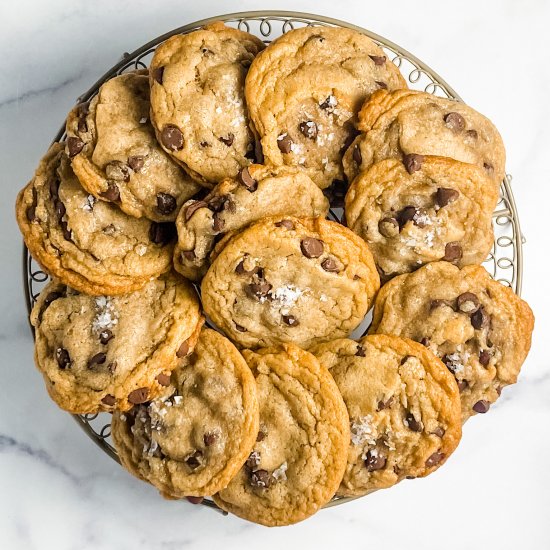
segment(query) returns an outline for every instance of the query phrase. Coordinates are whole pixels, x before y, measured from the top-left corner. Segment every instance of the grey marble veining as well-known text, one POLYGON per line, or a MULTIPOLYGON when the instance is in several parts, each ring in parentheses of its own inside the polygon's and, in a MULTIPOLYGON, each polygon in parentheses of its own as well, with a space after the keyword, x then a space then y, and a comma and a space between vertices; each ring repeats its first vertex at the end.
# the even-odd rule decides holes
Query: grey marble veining
POLYGON ((434 550, 507 549, 542 550, 550 547, 550 468, 550 358, 545 346, 550 330, 548 209, 550 180, 550 126, 548 53, 550 49, 550 3, 544 0, 465 1, 458 4, 438 1, 375 3, 356 0, 345 2, 300 0, 263 3, 264 7, 315 12, 348 20, 371 29, 410 50, 441 74, 465 99, 495 122, 504 137, 523 231, 526 237, 523 294, 535 310, 536 324, 532 350, 516 386, 508 388, 488 415, 475 417, 466 424, 461 445, 442 470, 423 480, 412 480, 343 506, 323 511, 310 520, 289 528, 269 530, 183 502, 164 501, 152 488, 134 479, 90 442, 70 416, 58 410, 49 399, 32 361, 32 342, 26 319, 21 281, 21 241, 13 216, 14 195, 26 182, 75 99, 126 52, 174 27, 218 13, 259 8, 261 1, 131 1, 23 0, 0 3, 0 47, 2 52, 0 88, 0 256, 2 260, 0 335, 0 544, 2 550, 206 549, 279 548, 337 548, 434 550))

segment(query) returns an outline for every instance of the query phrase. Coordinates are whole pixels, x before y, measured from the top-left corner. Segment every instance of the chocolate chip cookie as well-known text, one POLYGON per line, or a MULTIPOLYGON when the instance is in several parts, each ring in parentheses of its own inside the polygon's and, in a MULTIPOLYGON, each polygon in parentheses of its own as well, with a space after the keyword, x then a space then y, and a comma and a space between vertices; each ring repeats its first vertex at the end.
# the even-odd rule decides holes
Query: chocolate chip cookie
POLYGON ((484 268, 477 266, 467 266, 461 269, 447 262, 433 262, 413 273, 399 276, 382 287, 376 299, 373 320, 369 333, 391 334, 419 341, 437 355, 454 375, 461 393, 462 411, 464 420, 476 413, 486 413, 493 402, 497 400, 503 387, 515 383, 521 367, 530 349, 534 318, 529 306, 508 288, 492 279, 484 268))
POLYGON ((420 168, 423 155, 432 155, 452 158, 463 162, 477 165, 485 171, 498 189, 505 175, 505 149, 499 132, 487 118, 463 103, 441 98, 428 93, 410 90, 393 91, 381 90, 374 93, 361 109, 357 126, 361 133, 347 150, 343 160, 345 172, 350 182, 361 171, 378 161, 388 158, 401 158, 410 174, 420 168))
POLYGON ((193 352, 185 357, 171 375, 172 396, 159 398, 137 406, 129 413, 114 413, 112 427, 113 441, 123 465, 138 478, 148 481, 169 498, 198 497, 211 495, 225 488, 244 464, 256 441, 259 425, 259 412, 255 379, 243 358, 230 341, 214 330, 203 329, 193 352))
POLYGON ((348 335, 362 321, 379 286, 379 279, 372 256, 365 242, 348 229, 337 223, 320 218, 296 218, 286 217, 267 218, 253 225, 231 238, 212 263, 202 282, 203 307, 209 316, 234 342, 243 347, 254 348, 288 342, 293 342, 305 348, 317 343, 348 335))
POLYGON ((378 46, 368 37, 354 30, 321 26, 293 29, 277 39, 255 58, 246 79, 245 94, 251 118, 260 137, 265 161, 278 165, 283 164, 303 166, 319 187, 326 188, 335 180, 343 180, 342 154, 356 134, 354 126, 357 120, 357 114, 363 102, 372 92, 381 88, 392 90, 407 87, 398 69, 378 46))
POLYGON ((385 335, 371 335, 358 340, 341 339, 316 346, 311 351, 330 372, 339 388, 349 413, 351 434, 346 469, 338 494, 344 496, 361 496, 377 489, 388 488, 406 478, 426 476, 443 464, 460 442, 462 421, 460 398, 454 378, 441 361, 423 346, 413 341, 385 335))
POLYGON ((189 279, 197 281, 205 274, 209 264, 209 256, 217 239, 229 232, 241 230, 251 223, 265 217, 285 214, 292 216, 326 216, 329 206, 328 201, 321 191, 303 170, 288 166, 272 167, 260 165, 252 165, 242 169, 236 178, 229 178, 217 185, 209 195, 202 200, 192 200, 187 202, 179 213, 177 221, 178 243, 174 252, 174 264, 176 269, 189 279))
POLYGON ((157 222, 174 221, 183 202, 195 194, 201 187, 182 170, 159 145, 149 118, 150 105, 148 76, 146 70, 114 77, 101 86, 98 93, 90 102, 78 105, 69 114, 66 125, 66 152, 71 160, 73 170, 83 187, 96 198, 117 203, 124 212, 135 217, 146 217, 157 222))
POLYGON ((141 289, 132 293, 116 296, 92 296, 80 293, 56 281, 50 282, 43 290, 31 314, 31 322, 35 329, 35 362, 44 377, 49 394, 59 407, 73 413, 94 413, 99 411, 126 410, 137 404, 142 403, 165 392, 169 383, 170 373, 177 365, 180 358, 193 350, 203 321, 197 296, 192 286, 177 274, 170 273, 148 283, 141 289))
POLYGON ((188 34, 172 36, 157 48, 150 66, 151 104, 151 115, 158 139, 164 150, 178 160, 191 176, 204 185, 211 186, 226 177, 233 177, 245 166, 251 163, 255 156, 255 142, 253 133, 249 127, 247 109, 244 100, 244 80, 251 62, 257 53, 264 48, 263 42, 250 34, 227 27, 218 22, 188 34))
POLYGON ((409 174, 401 159, 387 159, 376 163, 360 173, 354 180, 346 196, 345 216, 348 226, 368 243, 383 278, 416 270, 419 266, 432 261, 445 260, 460 266, 483 263, 493 244, 492 213, 498 198, 497 189, 481 167, 444 157, 424 156, 417 170, 409 174))
POLYGON ((306 519, 331 499, 340 484, 346 464, 346 455, 349 442, 349 421, 345 405, 334 381, 327 370, 309 353, 292 344, 286 344, 279 348, 262 349, 255 353, 245 349, 243 353, 256 378, 260 408, 260 427, 255 445, 245 465, 227 487, 214 496, 215 503, 222 508, 242 518, 268 526, 288 525, 306 519))
POLYGON ((41 162, 32 181, 19 193, 16 204, 17 220, 28 249, 50 275, 57 277, 64 283, 82 292, 111 295, 125 293, 141 288, 150 280, 169 269, 174 248, 170 243, 175 232, 173 224, 162 224, 128 216, 111 203, 96 200, 94 196, 84 191, 71 168, 69 160, 64 152, 64 144, 57 143, 52 146, 41 162))

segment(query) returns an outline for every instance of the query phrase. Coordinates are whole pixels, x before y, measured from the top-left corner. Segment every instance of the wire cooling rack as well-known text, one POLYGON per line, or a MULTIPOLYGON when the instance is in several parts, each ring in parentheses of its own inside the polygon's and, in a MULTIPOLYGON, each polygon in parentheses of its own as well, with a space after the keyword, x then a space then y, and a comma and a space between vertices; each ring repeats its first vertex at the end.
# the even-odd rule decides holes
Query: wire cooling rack
MULTIPOLYGON (((103 83, 114 76, 130 71, 147 68, 157 46, 172 35, 188 33, 214 21, 223 21, 228 25, 254 34, 267 43, 294 28, 320 25, 352 28, 368 36, 376 42, 399 69, 412 89, 425 91, 438 96, 462 101, 460 97, 435 71, 404 49, 390 41, 365 29, 340 20, 305 13, 277 11, 256 11, 235 13, 197 21, 176 29, 156 38, 131 53, 124 53, 121 60, 110 69, 87 91, 77 98, 77 103, 90 100, 96 94, 103 83)), ((520 228, 516 207, 510 185, 512 176, 506 175, 501 186, 499 200, 493 215, 495 242, 484 266, 494 279, 512 288, 519 296, 522 284, 522 245, 524 241, 520 228)), ((90 438, 115 461, 119 462, 116 452, 110 442, 110 416, 107 412, 98 414, 74 415, 75 419, 90 438)), ((23 246, 23 278, 27 307, 29 313, 41 290, 49 278, 23 246)), ((335 497, 327 506, 341 504, 352 499, 352 497, 341 498, 335 497)), ((209 499, 204 499, 201 504, 221 512, 219 508, 209 499)), ((340 220, 342 209, 332 208, 330 217, 340 220)), ((52 141, 62 140, 65 133, 65 123, 52 141)))

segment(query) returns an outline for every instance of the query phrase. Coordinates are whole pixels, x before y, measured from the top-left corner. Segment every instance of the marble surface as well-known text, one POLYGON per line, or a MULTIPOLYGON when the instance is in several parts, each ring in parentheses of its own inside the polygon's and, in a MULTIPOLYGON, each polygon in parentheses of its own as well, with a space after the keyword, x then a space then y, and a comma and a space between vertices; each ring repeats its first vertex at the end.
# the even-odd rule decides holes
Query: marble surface
POLYGON ((246 1, 133 1, 22 0, 0 3, 1 78, 0 83, 0 156, 2 196, 0 203, 0 255, 2 262, 0 337, 0 548, 63 550, 221 548, 379 548, 421 550, 478 548, 540 550, 550 547, 550 437, 550 358, 543 344, 550 330, 548 207, 550 128, 548 53, 550 49, 550 3, 544 0, 516 1, 411 2, 399 0, 388 3, 281 0, 274 4, 246 1), (32 360, 32 342, 27 323, 21 280, 21 240, 12 214, 16 192, 30 178, 39 159, 77 96, 127 51, 176 26, 220 13, 264 7, 315 12, 352 21, 387 37, 411 51, 439 72, 465 99, 495 122, 505 140, 523 231, 526 236, 524 294, 537 315, 533 347, 517 386, 508 389, 488 416, 474 418, 466 425, 462 444, 444 468, 425 480, 410 481, 341 507, 325 511, 297 526, 272 531, 183 502, 165 502, 148 486, 133 479, 91 443, 72 419, 50 403, 32 360))

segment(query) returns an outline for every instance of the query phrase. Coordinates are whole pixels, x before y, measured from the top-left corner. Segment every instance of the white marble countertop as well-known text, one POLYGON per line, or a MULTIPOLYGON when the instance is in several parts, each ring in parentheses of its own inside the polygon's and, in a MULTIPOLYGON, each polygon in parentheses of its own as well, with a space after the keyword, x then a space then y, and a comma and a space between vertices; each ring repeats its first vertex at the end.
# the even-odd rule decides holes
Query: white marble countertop
POLYGON ((2 187, 0 241, 2 268, 0 339, 0 547, 4 550, 56 549, 65 550, 219 548, 341 548, 346 547, 424 550, 504 549, 542 550, 550 547, 550 356, 542 344, 550 331, 548 210, 550 178, 550 73, 548 69, 550 3, 545 0, 506 1, 416 2, 397 0, 390 2, 303 0, 270 2, 248 1, 143 1, 19 0, 0 4, 0 48, 2 52, 0 90, 0 178, 2 187), (513 187, 525 236, 524 296, 531 304, 537 317, 533 348, 517 385, 508 389, 489 415, 476 417, 465 426, 462 444, 444 468, 424 480, 409 481, 344 506, 321 512, 313 518, 294 527, 270 530, 182 502, 165 502, 152 488, 134 479, 94 446, 73 420, 50 402, 32 360, 32 342, 27 323, 21 280, 21 240, 12 213, 16 192, 26 182, 75 99, 124 53, 175 27, 217 14, 262 7, 308 11, 348 20, 377 32, 411 51, 442 75, 473 106, 491 118, 500 129, 508 150, 507 170, 514 175, 513 187))

